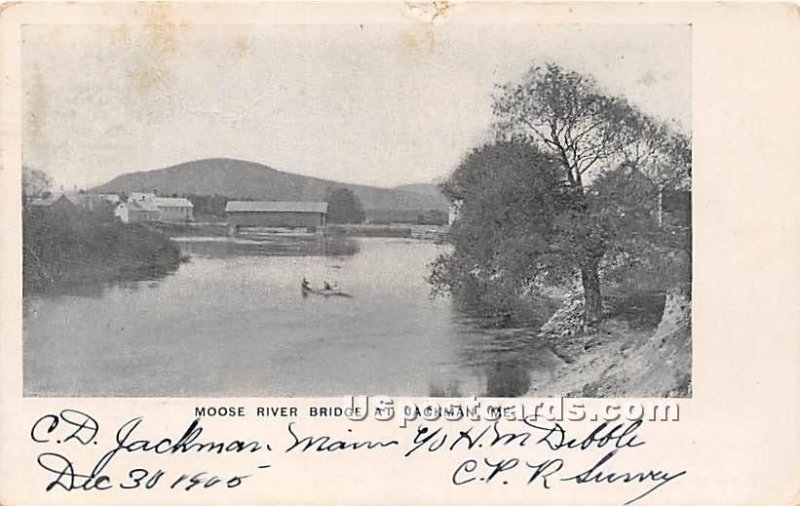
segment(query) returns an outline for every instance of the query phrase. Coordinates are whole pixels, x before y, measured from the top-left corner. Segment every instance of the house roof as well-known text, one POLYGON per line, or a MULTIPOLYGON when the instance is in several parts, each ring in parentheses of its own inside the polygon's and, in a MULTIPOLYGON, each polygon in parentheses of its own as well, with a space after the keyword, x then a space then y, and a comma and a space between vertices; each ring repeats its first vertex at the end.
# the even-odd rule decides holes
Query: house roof
POLYGON ((159 197, 155 197, 151 199, 157 207, 186 207, 193 208, 193 204, 189 200, 185 198, 175 198, 159 197))
MULTIPOLYGON (((113 200, 106 195, 89 193, 71 192, 67 193, 65 192, 62 196, 77 206, 81 206, 85 207, 103 202, 104 201, 112 202, 113 200)), ((118 196, 111 194, 115 197, 117 197, 116 201, 119 200, 118 196)))
POLYGON ((155 193, 149 192, 130 192, 128 200, 136 200, 147 199, 155 197, 155 193))
POLYGON ((63 196, 67 199, 74 204, 79 206, 83 205, 89 199, 83 194, 79 194, 74 192, 72 193, 64 193, 63 196))
POLYGON ((75 203, 64 194, 51 194, 50 196, 43 198, 41 197, 32 199, 30 202, 30 206, 41 207, 49 207, 57 202, 62 199, 73 204, 75 203))
POLYGON ((98 198, 102 200, 115 203, 121 200, 119 195, 114 193, 88 193, 85 195, 90 195, 90 196, 98 198))
POLYGON ((141 200, 130 200, 119 205, 122 206, 126 206, 132 211, 137 212, 159 212, 158 208, 151 200, 147 199, 141 200))
POLYGON ((35 198, 30 201, 30 205, 32 206, 39 207, 48 207, 52 205, 55 201, 55 199, 49 198, 35 198))
POLYGON ((262 201, 229 201, 226 205, 225 212, 283 212, 314 213, 323 214, 327 213, 328 204, 323 202, 284 202, 262 201))

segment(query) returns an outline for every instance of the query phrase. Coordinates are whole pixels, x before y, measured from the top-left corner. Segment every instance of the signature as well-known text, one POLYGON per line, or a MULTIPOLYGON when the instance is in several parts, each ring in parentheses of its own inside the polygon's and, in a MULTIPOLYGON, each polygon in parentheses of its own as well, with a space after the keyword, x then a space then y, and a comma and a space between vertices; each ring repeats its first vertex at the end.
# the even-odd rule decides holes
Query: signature
POLYGON ((471 457, 461 462, 451 474, 451 483, 456 486, 472 484, 510 484, 512 476, 522 475, 522 482, 527 485, 539 484, 545 489, 551 489, 556 481, 584 485, 644 484, 649 487, 623 504, 630 505, 651 494, 661 487, 685 475, 686 470, 668 471, 655 469, 614 471, 608 469, 619 454, 643 446, 645 442, 638 433, 643 421, 614 424, 604 421, 584 435, 573 436, 561 424, 541 425, 525 419, 522 429, 510 430, 497 422, 487 425, 473 425, 453 433, 442 426, 432 427, 420 424, 405 457, 411 457, 419 452, 464 451, 497 448, 518 452, 519 456, 496 458, 471 457), (600 450, 604 454, 588 469, 569 471, 568 459, 573 452, 586 453, 600 450), (541 448, 553 454, 544 459, 532 457, 541 455, 541 448))
POLYGON ((687 471, 649 468, 635 469, 626 468, 625 455, 637 451, 646 444, 641 432, 643 421, 619 423, 602 422, 579 434, 557 423, 541 423, 531 419, 515 423, 498 421, 468 425, 421 425, 404 431, 405 438, 368 438, 358 436, 351 427, 344 434, 307 433, 295 420, 285 425, 284 440, 267 442, 256 439, 221 439, 210 437, 199 418, 192 420, 184 429, 169 436, 151 437, 154 427, 146 427, 143 416, 131 418, 116 429, 111 446, 88 451, 100 444, 101 428, 97 419, 79 410, 66 409, 57 414, 45 414, 32 424, 29 437, 34 443, 50 447, 37 456, 36 463, 47 475, 45 491, 97 491, 166 488, 179 491, 205 490, 210 488, 235 489, 276 465, 274 447, 283 454, 295 454, 306 459, 318 454, 389 452, 406 461, 422 459, 425 454, 450 453, 458 456, 457 464, 449 472, 449 484, 454 487, 519 484, 549 490, 562 486, 604 486, 635 487, 635 496, 623 504, 630 505, 685 475, 687 471), (225 461, 224 472, 196 469, 175 473, 173 464, 158 468, 133 467, 120 472, 120 455, 146 455, 167 458, 184 455, 204 457, 191 460, 195 465, 206 466, 225 461), (98 456, 81 465, 68 457, 68 448, 83 447, 82 455, 93 454, 98 456), (243 467, 232 473, 232 462, 243 467), (232 460, 226 455, 242 455, 232 460))

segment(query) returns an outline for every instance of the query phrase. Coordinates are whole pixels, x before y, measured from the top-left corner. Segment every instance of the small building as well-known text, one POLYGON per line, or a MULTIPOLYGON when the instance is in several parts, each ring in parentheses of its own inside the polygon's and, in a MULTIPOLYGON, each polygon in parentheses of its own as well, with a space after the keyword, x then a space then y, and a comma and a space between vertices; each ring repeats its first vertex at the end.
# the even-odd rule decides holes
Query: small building
POLYGON ((283 202, 261 201, 228 201, 225 210, 230 225, 245 227, 264 227, 313 228, 325 225, 327 212, 328 204, 319 202, 283 202))
POLYGON ((46 197, 36 198, 31 199, 29 203, 29 208, 32 213, 37 214, 52 212, 66 214, 73 214, 78 212, 79 208, 64 194, 52 194, 46 197))
POLYGON ((193 221, 193 205, 188 199, 183 198, 153 197, 147 200, 152 202, 158 208, 159 214, 158 220, 164 222, 184 222, 193 221))
POLYGON ((115 208, 114 215, 120 219, 124 223, 150 222, 159 220, 160 210, 150 199, 142 199, 140 200, 129 200, 120 204, 115 208))
POLYGON ((450 203, 448 211, 448 225, 452 226, 458 218, 460 213, 461 207, 463 205, 463 201, 459 199, 460 200, 455 200, 450 203))
POLYGON ((119 195, 114 193, 105 193, 101 194, 89 194, 95 196, 101 200, 113 204, 118 204, 121 200, 119 195))
POLYGON ((81 192, 73 192, 71 193, 66 193, 63 195, 78 207, 91 211, 109 208, 113 209, 115 205, 119 203, 121 198, 116 194, 100 194, 81 192))

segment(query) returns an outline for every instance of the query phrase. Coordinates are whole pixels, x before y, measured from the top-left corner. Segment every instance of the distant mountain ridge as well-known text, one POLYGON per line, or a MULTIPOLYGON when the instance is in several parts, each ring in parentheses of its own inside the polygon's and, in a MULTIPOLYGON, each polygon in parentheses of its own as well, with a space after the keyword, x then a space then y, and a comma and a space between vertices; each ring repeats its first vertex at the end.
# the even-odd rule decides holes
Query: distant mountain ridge
POLYGON ((366 210, 446 211, 448 206, 447 199, 436 190, 434 185, 406 185, 390 189, 364 185, 344 183, 280 171, 259 163, 227 158, 216 158, 192 161, 161 169, 124 174, 90 190, 105 193, 116 192, 155 191, 162 195, 178 194, 221 195, 231 198, 279 201, 323 201, 329 187, 348 187, 357 195, 366 210))
POLYGON ((437 185, 433 183, 413 183, 411 184, 407 184, 396 186, 392 188, 393 190, 409 192, 428 195, 443 196, 439 189, 437 185))

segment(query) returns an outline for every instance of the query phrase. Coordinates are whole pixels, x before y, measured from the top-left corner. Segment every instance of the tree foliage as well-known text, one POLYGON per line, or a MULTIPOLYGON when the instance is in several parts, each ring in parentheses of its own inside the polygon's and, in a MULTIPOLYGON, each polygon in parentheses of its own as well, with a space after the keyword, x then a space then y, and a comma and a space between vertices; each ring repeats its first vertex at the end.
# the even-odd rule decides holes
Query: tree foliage
POLYGON ((186 199, 190 200, 193 206, 193 212, 196 217, 211 216, 220 217, 224 217, 226 205, 230 198, 219 194, 209 195, 203 195, 189 194, 186 199))
POLYGON ((515 299, 528 293, 547 276, 552 277, 564 272, 560 255, 555 253, 553 245, 557 229, 557 217, 563 213, 569 201, 556 161, 533 145, 517 142, 499 142, 486 145, 469 153, 449 178, 439 186, 448 199, 462 202, 458 219, 451 228, 450 239, 454 246, 452 252, 442 256, 434 263, 431 279, 435 290, 457 293, 474 300, 509 310, 515 299))
POLYGON ((23 291, 28 292, 42 290, 63 283, 82 282, 93 278, 104 279, 147 277, 167 272, 177 267, 180 259, 180 251, 177 245, 163 234, 144 224, 124 224, 112 220, 113 214, 100 212, 78 213, 65 213, 50 210, 37 213, 24 213, 23 218, 23 291))
POLYGON ((432 279, 435 284, 457 291, 465 281, 497 286, 500 279, 503 291, 515 293, 531 289, 538 281, 556 282, 578 276, 584 289, 586 323, 594 323, 602 313, 601 266, 608 253, 619 259, 622 252, 641 251, 663 242, 663 233, 655 229, 654 210, 662 189, 688 187, 691 174, 691 140, 638 110, 623 98, 605 94, 591 77, 550 65, 532 67, 520 82, 499 85, 494 101, 496 143, 470 153, 441 189, 452 200, 462 200, 461 215, 453 231, 454 252, 436 263, 432 279))
POLYGON ((650 118, 622 98, 604 93, 591 77, 550 64, 543 67, 533 66, 519 83, 508 83, 499 87, 494 104, 497 137, 532 143, 557 159, 568 192, 573 200, 568 211, 557 218, 562 233, 558 236, 560 246, 579 271, 583 287, 587 324, 600 319, 602 309, 600 265, 608 250, 614 246, 615 235, 631 220, 618 220, 629 213, 634 216, 634 207, 654 201, 655 194, 663 188, 687 184, 690 176, 690 141, 664 124, 650 118), (594 191, 592 195, 587 194, 587 188, 593 180, 604 181, 607 188, 626 179, 625 174, 636 174, 649 180, 650 197, 644 185, 635 186, 633 201, 624 206, 632 209, 622 214, 612 212, 601 204, 613 201, 622 206, 622 200, 616 200, 607 192, 594 191), (599 175, 618 171, 602 180, 599 175))
POLYGON ((498 87, 494 102, 495 128, 499 137, 533 143, 556 157, 560 164, 567 182, 576 193, 581 193, 592 174, 626 165, 635 168, 652 179, 658 186, 674 186, 688 183, 691 160, 690 140, 667 125, 646 115, 622 98, 603 93, 593 78, 550 64, 543 67, 533 66, 519 83, 507 83, 498 87))
POLYGON ((359 199, 349 188, 343 187, 329 189, 326 200, 328 203, 327 222, 336 224, 355 223, 363 223, 365 219, 365 213, 362 205, 359 199))
POLYGON ((50 193, 51 181, 48 175, 44 172, 40 170, 27 167, 23 167, 22 172, 22 185, 23 205, 27 205, 29 199, 44 197, 50 193))

